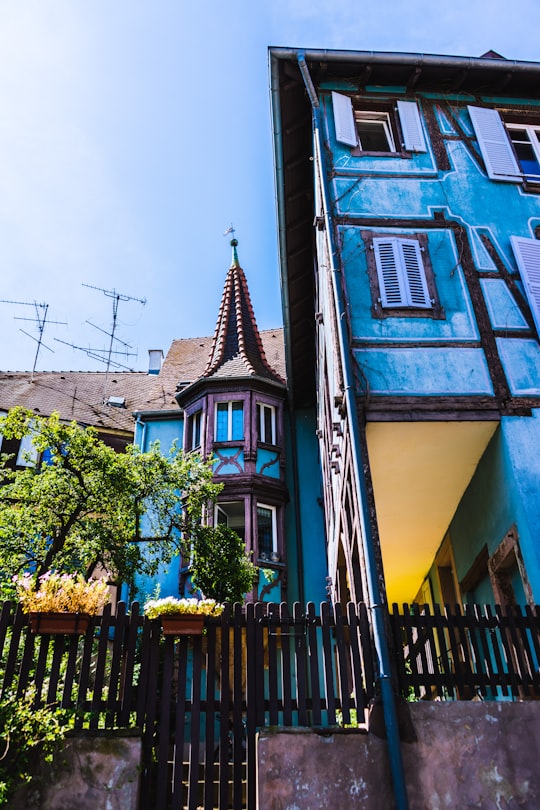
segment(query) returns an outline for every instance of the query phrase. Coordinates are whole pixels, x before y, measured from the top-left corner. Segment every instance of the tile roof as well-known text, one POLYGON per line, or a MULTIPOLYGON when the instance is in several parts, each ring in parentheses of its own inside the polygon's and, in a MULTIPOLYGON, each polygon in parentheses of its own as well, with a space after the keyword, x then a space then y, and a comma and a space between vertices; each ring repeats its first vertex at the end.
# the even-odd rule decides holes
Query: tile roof
POLYGON ((236 240, 233 240, 234 249, 232 265, 227 274, 215 331, 208 362, 203 374, 205 378, 216 377, 236 377, 257 376, 285 384, 285 378, 268 362, 255 318, 245 275, 238 262, 236 251, 236 240))
MULTIPOLYGON (((76 421, 83 425, 92 425, 99 429, 134 432, 134 411, 169 410, 179 407, 174 397, 178 383, 193 382, 203 376, 215 339, 209 337, 180 339, 173 341, 158 375, 150 375, 143 372, 109 372, 106 391, 104 390, 106 373, 77 371, 51 372, 36 372, 32 382, 30 372, 0 372, 0 410, 5 411, 20 405, 44 417, 57 410, 63 419, 76 421), (125 398, 125 408, 103 404, 104 394, 107 400, 110 396, 125 398)), ((264 353, 278 378, 285 377, 283 329, 261 331, 260 336, 264 353)))

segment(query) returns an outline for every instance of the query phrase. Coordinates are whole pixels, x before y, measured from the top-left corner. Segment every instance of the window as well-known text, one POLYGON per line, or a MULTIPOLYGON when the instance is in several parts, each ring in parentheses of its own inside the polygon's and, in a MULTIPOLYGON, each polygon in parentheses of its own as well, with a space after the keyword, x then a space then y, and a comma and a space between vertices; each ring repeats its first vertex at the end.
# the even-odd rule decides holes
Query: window
POLYGON ((243 401, 231 401, 217 403, 216 410, 215 435, 215 440, 219 442, 242 440, 244 435, 243 416, 243 401))
POLYGON ((373 316, 382 318, 392 316, 444 318, 444 312, 438 301, 434 276, 427 249, 427 238, 425 234, 416 234, 410 237, 400 237, 384 234, 375 235, 370 232, 361 232, 366 246, 366 253, 373 303, 373 316))
POLYGON ((395 109, 388 104, 387 109, 381 109, 379 104, 371 109, 364 109, 353 107, 353 100, 348 96, 333 92, 332 97, 336 137, 339 142, 354 148, 358 147, 363 152, 393 155, 402 154, 402 149, 412 152, 426 152, 427 148, 417 102, 398 100, 395 109), (394 113, 397 112, 402 137, 400 137, 394 113))
POLYGON ((33 445, 32 440, 33 434, 29 434, 22 437, 16 461, 16 465, 19 466, 31 467, 35 466, 38 458, 38 449, 33 445))
POLYGON ((201 445, 202 425, 202 411, 201 409, 194 412, 188 419, 188 429, 187 446, 189 450, 195 450, 200 449, 201 445))
POLYGON ((244 501, 235 501, 233 502, 226 502, 217 504, 215 510, 215 525, 224 525, 232 529, 245 541, 245 505, 244 501))
POLYGON ((516 121, 504 123, 498 110, 468 106, 468 110, 482 156, 485 164, 488 177, 494 180, 517 183, 525 180, 540 184, 540 126, 516 121))
POLYGON ((258 504, 257 509, 257 525, 258 547, 258 554, 260 559, 269 559, 277 554, 276 507, 270 506, 263 504, 258 504))
POLYGON ((271 444, 276 444, 276 430, 275 407, 264 403, 257 403, 256 407, 257 437, 260 442, 271 444))
POLYGON ((507 124, 507 129, 511 140, 522 172, 527 178, 536 182, 540 182, 540 127, 528 125, 511 124, 507 124))
POLYGON ((358 145, 362 151, 387 153, 396 151, 395 145, 390 123, 389 113, 382 112, 356 111, 355 116, 356 128, 358 139, 358 145))

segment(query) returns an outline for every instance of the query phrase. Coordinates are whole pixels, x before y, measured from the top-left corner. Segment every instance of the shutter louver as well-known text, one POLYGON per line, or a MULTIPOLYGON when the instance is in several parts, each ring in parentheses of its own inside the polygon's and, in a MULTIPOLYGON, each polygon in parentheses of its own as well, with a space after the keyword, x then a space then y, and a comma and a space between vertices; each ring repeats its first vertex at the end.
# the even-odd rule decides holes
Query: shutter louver
POLYGON ((539 337, 540 337, 540 241, 535 239, 529 238, 510 236, 512 246, 523 282, 525 290, 539 337))
POLYGON ((337 141, 344 144, 352 147, 356 147, 358 142, 352 102, 349 97, 332 91, 332 99, 336 136, 337 141))
POLYGON ((497 110, 492 109, 469 106, 468 109, 482 156, 484 160, 488 176, 491 179, 508 182, 521 182, 522 177, 520 168, 514 155, 511 144, 499 114, 497 110))
POLYGON ((396 240, 391 238, 387 240, 383 239, 373 239, 373 246, 379 279, 379 284, 381 296, 381 302, 383 307, 396 307, 401 306, 405 303, 400 283, 399 260, 396 250, 396 240))
POLYGON ((410 102, 398 100, 397 106, 404 142, 404 146, 406 150, 417 152, 426 152, 427 150, 418 107, 415 101, 410 102))

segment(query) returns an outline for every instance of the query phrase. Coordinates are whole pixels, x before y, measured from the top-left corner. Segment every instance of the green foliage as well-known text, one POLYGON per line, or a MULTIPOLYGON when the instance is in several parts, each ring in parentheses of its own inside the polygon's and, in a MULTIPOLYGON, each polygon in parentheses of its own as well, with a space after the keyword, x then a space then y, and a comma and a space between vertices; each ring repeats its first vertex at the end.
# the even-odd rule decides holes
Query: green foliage
POLYGON ((216 497, 220 487, 212 483, 211 461, 204 462, 195 454, 185 455, 174 447, 168 456, 161 455, 158 442, 143 454, 134 446, 121 455, 104 444, 92 428, 82 429, 75 423, 63 424, 56 413, 44 419, 17 407, 0 420, 0 433, 8 439, 19 439, 29 434, 38 453, 47 453, 47 463, 15 471, 8 469, 4 458, 0 464, 0 538, 0 568, 4 578, 32 568, 39 576, 52 568, 58 571, 82 571, 88 577, 98 564, 124 581, 131 581, 136 572, 152 576, 161 564, 169 563, 180 547, 179 533, 183 531, 185 543, 200 520, 203 506, 216 497), (141 539, 141 522, 144 515, 145 537, 159 537, 159 542, 142 545, 132 540, 141 539))
POLYGON ((199 526, 193 533, 192 548, 192 580, 194 585, 201 590, 204 595, 220 602, 243 602, 245 595, 252 587, 258 570, 247 554, 244 541, 231 529, 220 524, 214 527, 199 526))
POLYGON ((34 777, 39 762, 51 763, 54 755, 61 747, 72 714, 67 711, 56 708, 44 707, 36 709, 33 704, 34 696, 30 690, 24 697, 16 699, 15 694, 7 693, 0 701, 0 807, 9 807, 14 792, 20 785, 30 782, 34 777))

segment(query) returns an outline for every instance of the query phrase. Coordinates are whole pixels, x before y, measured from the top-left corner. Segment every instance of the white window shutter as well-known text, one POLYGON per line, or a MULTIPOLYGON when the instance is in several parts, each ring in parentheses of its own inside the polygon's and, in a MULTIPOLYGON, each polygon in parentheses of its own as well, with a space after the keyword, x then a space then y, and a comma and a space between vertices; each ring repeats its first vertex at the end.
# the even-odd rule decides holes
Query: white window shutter
POLYGON ((420 308, 427 308, 431 307, 431 302, 425 274, 420 246, 417 240, 400 240, 400 245, 403 269, 406 277, 409 297, 408 303, 412 306, 420 308))
POLYGON ((482 156, 486 166, 488 177, 495 180, 510 182, 521 182, 521 171, 513 152, 511 144, 503 123, 497 110, 492 109, 469 106, 468 109, 482 156))
POLYGON ((380 237, 373 239, 373 246, 378 276, 382 307, 396 307, 430 308, 432 306, 425 273, 419 241, 413 239, 389 238, 380 237))
POLYGON ((400 262, 396 238, 374 238, 373 244, 381 296, 381 303, 383 307, 395 307, 407 305, 402 284, 402 275, 400 271, 400 262))
POLYGON ((536 239, 512 236, 511 235, 510 239, 527 296, 539 337, 540 335, 540 241, 536 239))
POLYGON ((416 152, 427 152, 425 139, 420 116, 417 104, 413 101, 407 101, 397 100, 397 106, 404 142, 405 149, 416 152))
POLYGON ((332 99, 336 136, 337 141, 352 147, 356 147, 358 142, 352 102, 350 97, 332 91, 332 99))

